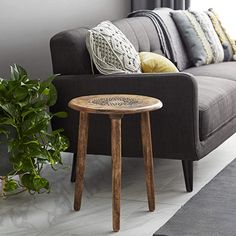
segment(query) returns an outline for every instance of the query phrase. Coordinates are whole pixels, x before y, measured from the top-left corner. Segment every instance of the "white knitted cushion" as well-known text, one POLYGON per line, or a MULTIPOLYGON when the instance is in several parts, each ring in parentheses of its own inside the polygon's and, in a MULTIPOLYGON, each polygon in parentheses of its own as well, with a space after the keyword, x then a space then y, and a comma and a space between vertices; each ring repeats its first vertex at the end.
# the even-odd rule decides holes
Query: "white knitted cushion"
POLYGON ((200 11, 192 11, 190 10, 191 13, 194 14, 196 19, 201 26, 203 31, 204 32, 207 39, 210 44, 213 54, 213 62, 216 63, 222 62, 224 59, 224 53, 222 45, 219 38, 216 33, 211 21, 209 17, 206 12, 200 11))
POLYGON ((104 21, 97 26, 88 31, 86 42, 87 48, 89 52, 93 62, 100 73, 104 74, 123 73, 141 73, 140 66, 140 61, 138 53, 134 47, 131 43, 121 31, 114 25, 109 21, 104 21))

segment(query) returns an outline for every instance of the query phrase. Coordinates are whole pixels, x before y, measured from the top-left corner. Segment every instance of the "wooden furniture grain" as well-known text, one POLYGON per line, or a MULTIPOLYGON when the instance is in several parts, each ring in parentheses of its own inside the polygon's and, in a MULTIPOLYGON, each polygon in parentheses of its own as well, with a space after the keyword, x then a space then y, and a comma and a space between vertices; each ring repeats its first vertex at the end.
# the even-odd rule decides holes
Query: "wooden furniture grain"
POLYGON ((105 95, 97 95, 78 97, 71 100, 68 105, 73 109, 80 112, 77 152, 76 175, 75 187, 74 208, 76 211, 80 210, 82 197, 84 173, 85 169, 85 161, 87 148, 89 119, 89 113, 100 114, 105 114, 109 115, 111 122, 111 135, 112 169, 112 193, 113 199, 112 203, 113 213, 113 229, 115 232, 120 230, 120 203, 121 181, 121 168, 122 164, 121 155, 121 123, 122 117, 126 114, 132 114, 141 113, 141 128, 143 152, 145 169, 147 191, 149 211, 155 211, 155 205, 154 180, 151 133, 150 118, 149 112, 155 110, 162 108, 162 102, 155 98, 137 95, 117 94, 107 94, 105 95))

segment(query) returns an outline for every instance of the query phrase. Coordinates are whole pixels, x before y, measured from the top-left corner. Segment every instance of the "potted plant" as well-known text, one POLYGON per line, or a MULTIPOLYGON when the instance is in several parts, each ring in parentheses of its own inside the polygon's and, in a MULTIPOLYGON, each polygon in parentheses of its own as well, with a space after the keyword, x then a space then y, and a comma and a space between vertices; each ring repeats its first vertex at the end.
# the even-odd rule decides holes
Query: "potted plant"
POLYGON ((50 121, 54 115, 62 118, 66 117, 66 112, 59 112, 55 114, 49 113, 48 108, 56 102, 57 96, 56 90, 52 83, 55 74, 44 81, 34 80, 30 79, 25 69, 17 65, 11 66, 11 75, 9 80, 0 79, 0 172, 0 176, 2 176, 2 183, 4 192, 8 192, 13 191, 22 186, 30 192, 36 192, 40 193, 43 190, 49 191, 49 181, 40 174, 45 164, 50 164, 53 168, 56 163, 62 164, 61 157, 61 152, 66 150, 68 146, 67 139, 61 135, 62 130, 50 131, 50 121), (14 177, 19 174, 19 179, 14 177))

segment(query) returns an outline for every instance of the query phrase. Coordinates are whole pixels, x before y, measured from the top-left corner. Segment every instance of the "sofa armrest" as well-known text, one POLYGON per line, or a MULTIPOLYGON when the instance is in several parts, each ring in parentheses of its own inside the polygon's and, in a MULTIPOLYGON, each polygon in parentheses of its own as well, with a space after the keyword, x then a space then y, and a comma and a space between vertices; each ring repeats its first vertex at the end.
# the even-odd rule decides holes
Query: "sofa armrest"
POLYGON ((68 30, 58 33, 51 38, 50 43, 51 56, 53 68, 53 72, 56 74, 71 75, 71 74, 75 75, 82 74, 92 74, 90 63, 90 59, 89 54, 86 48, 86 42, 85 40, 88 29, 84 28, 80 28, 76 29, 68 30))
MULTIPOLYGON (((71 145, 70 151, 75 152, 76 148, 78 114, 67 107, 67 103, 73 98, 79 96, 97 94, 116 93, 137 94, 155 97, 159 99, 163 102, 163 109, 151 113, 152 123, 154 156, 175 159, 197 159, 196 148, 196 144, 198 137, 198 112, 197 89, 197 83, 192 75, 185 73, 167 73, 163 74, 125 74, 104 76, 104 75, 93 75, 59 76, 54 82, 58 92, 58 101, 51 109, 53 112, 61 110, 66 110, 69 114, 67 121, 57 119, 52 122, 53 128, 57 128, 64 127, 66 135, 70 137, 71 145)), ((124 136, 130 136, 130 139, 123 142, 123 149, 126 156, 136 156, 141 150, 134 152, 131 149, 134 141, 138 142, 134 137, 133 141, 132 135, 136 135, 131 133, 138 132, 136 127, 128 127, 124 129, 124 136)), ((99 148, 91 148, 93 153, 107 154, 99 148)), ((100 145, 104 145, 103 142, 109 146, 109 139, 105 141, 100 136, 101 140, 100 145)), ((98 139, 100 137, 93 133, 93 136, 98 139)), ((99 134, 103 137, 103 131, 99 134)), ((133 121, 134 123, 139 121, 133 121)))

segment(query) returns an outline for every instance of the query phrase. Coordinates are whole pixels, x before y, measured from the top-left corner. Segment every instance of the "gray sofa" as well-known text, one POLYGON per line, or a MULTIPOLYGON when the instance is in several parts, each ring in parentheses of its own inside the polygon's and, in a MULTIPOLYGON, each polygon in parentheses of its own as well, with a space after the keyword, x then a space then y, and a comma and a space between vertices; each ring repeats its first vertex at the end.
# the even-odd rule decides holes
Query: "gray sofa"
MULTIPOLYGON (((78 123, 78 114, 67 107, 69 100, 78 96, 93 94, 118 93, 140 94, 159 98, 164 104, 163 109, 153 112, 151 116, 154 158, 178 159, 182 161, 186 187, 187 191, 192 191, 193 185, 193 162, 201 159, 231 136, 236 130, 236 62, 225 62, 199 67, 191 67, 183 43, 167 10, 164 15, 178 46, 177 54, 180 65, 184 63, 186 68, 180 73, 134 74, 111 75, 107 76, 98 74, 92 75, 89 55, 85 43, 87 28, 79 28, 58 33, 52 38, 50 43, 53 69, 54 73, 61 73, 54 82, 58 92, 58 102, 50 109, 54 111, 65 110, 69 113, 68 119, 52 119, 52 129, 64 128, 65 135, 70 139, 69 152, 76 153, 76 147, 78 123)), ((151 20, 146 17, 123 18, 113 22, 128 38, 138 51, 149 51, 163 54, 157 32, 151 20)), ((110 155, 110 122, 102 116, 91 116, 89 135, 88 153, 110 155)), ((124 116, 122 131, 123 139, 122 156, 135 157, 142 156, 140 139, 139 116, 124 116)))

